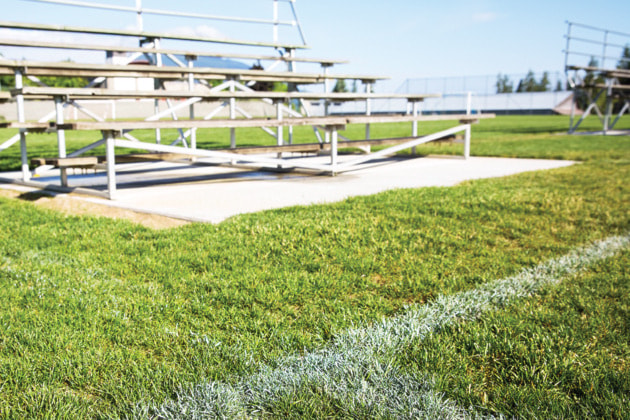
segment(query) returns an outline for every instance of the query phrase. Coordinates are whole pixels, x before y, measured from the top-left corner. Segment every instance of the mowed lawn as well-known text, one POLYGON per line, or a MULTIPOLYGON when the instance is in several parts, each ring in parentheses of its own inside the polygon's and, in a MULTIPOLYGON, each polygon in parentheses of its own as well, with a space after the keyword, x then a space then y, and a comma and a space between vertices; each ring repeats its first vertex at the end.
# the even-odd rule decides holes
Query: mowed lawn
MULTIPOLYGON (((411 305, 428 305, 439 296, 449 296, 513 274, 612 235, 629 235, 630 223, 630 137, 566 136, 567 116, 511 116, 482 121, 473 128, 472 155, 572 159, 582 163, 560 169, 464 183, 455 187, 396 190, 328 205, 289 208, 235 217, 218 225, 195 224, 159 232, 124 221, 92 217, 67 217, 23 201, 0 198, 0 418, 118 418, 146 412, 176 398, 182 388, 205 382, 236 383, 290 357, 324 348, 341 333, 399 314, 411 305)), ((440 394, 460 407, 482 415, 503 415, 529 418, 630 417, 630 252, 626 250, 510 306, 449 326, 400 349, 388 363, 401 373, 428 377, 440 394)), ((316 389, 299 400, 256 408, 249 414, 255 417, 349 417, 345 398, 330 400, 316 389)), ((55 155, 54 142, 47 136, 32 136, 35 155, 55 155)), ((461 145, 437 144, 419 148, 421 154, 461 154, 461 145)), ((373 126, 374 138, 408 133, 409 125, 373 126)), ((19 167, 16 149, 0 153, 0 168, 11 171, 19 167)), ((226 140, 200 136, 199 144, 220 145, 226 140)), ((242 132, 243 143, 259 143, 253 131, 242 132)), ((422 124, 427 132, 448 123, 422 124)), ((361 127, 349 127, 348 136, 360 135, 361 127)), ((630 118, 624 117, 618 128, 630 128, 630 118)), ((68 143, 83 144, 89 140, 69 137, 68 143)))

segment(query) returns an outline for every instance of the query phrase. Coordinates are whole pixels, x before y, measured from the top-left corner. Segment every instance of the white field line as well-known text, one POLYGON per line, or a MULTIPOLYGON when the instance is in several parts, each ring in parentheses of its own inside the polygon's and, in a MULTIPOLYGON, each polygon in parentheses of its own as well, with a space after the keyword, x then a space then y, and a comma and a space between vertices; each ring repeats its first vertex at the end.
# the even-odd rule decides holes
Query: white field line
POLYGON ((210 382, 180 390, 177 398, 156 407, 139 404, 132 416, 139 418, 155 417, 168 419, 235 418, 263 417, 271 413, 287 413, 293 401, 302 401, 313 398, 319 401, 334 401, 342 411, 334 413, 340 417, 369 418, 393 417, 398 418, 482 418, 475 410, 458 407, 435 391, 431 380, 426 376, 412 376, 401 374, 389 361, 408 344, 422 339, 456 320, 472 320, 484 312, 496 310, 517 300, 530 296, 546 286, 560 282, 565 277, 581 271, 595 262, 613 255, 630 244, 630 233, 623 236, 610 237, 587 247, 577 249, 564 256, 522 271, 514 276, 485 284, 476 289, 439 298, 427 305, 409 307, 402 315, 384 320, 368 327, 354 329, 338 336, 326 348, 299 356, 292 356, 279 360, 274 367, 262 366, 256 374, 238 379, 234 383, 210 382))

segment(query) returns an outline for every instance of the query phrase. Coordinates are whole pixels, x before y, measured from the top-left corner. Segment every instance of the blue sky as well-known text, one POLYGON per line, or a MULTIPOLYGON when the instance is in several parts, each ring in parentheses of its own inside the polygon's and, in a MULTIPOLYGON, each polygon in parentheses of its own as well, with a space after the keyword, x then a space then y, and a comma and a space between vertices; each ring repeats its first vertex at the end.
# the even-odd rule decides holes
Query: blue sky
MULTIPOLYGON (((436 1, 370 0, 297 0, 295 4, 310 50, 301 54, 307 56, 346 59, 351 63, 338 68, 336 72, 383 75, 393 77, 389 85, 394 88, 407 78, 476 75, 494 75, 498 73, 521 74, 529 71, 563 71, 566 25, 567 20, 618 31, 630 33, 630 0, 571 1, 451 0, 436 1)), ((135 24, 135 17, 129 14, 54 6, 25 0, 3 0, 3 20, 103 27, 130 28, 135 24)), ((178 10, 212 14, 271 18, 271 0, 182 0, 141 0, 145 8, 171 9, 177 5, 178 10)), ((188 27, 192 31, 242 38, 271 40, 271 28, 259 25, 242 26, 223 23, 170 19, 146 16, 145 29, 166 31, 188 27)), ((281 31, 281 36, 290 42, 298 41, 296 30, 288 28, 281 31)), ((136 0, 92 0, 100 3, 134 6, 136 0)), ((288 18, 290 9, 287 3, 280 3, 281 17, 288 18)))

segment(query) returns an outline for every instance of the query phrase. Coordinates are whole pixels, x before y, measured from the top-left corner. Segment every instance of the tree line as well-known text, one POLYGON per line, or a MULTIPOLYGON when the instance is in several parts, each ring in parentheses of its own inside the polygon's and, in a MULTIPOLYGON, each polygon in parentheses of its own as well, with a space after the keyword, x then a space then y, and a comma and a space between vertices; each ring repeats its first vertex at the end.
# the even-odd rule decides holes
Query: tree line
MULTIPOLYGON (((496 84, 496 93, 533 92, 540 92, 551 91, 551 83, 549 79, 549 73, 545 71, 539 80, 537 80, 533 71, 529 70, 525 77, 519 81, 515 90, 513 81, 510 80, 508 75, 498 74, 496 84)), ((623 50, 616 67, 618 69, 630 70, 630 46, 626 45, 623 50)), ((599 82, 604 79, 594 71, 588 71, 584 79, 585 85, 591 85, 599 82)), ((588 67, 599 68, 599 62, 595 57, 591 57, 588 67)), ((554 91, 563 91, 562 83, 559 79, 556 83, 554 91)), ((630 84, 630 79, 620 79, 620 83, 626 85, 630 84)))
MULTIPOLYGON (((496 93, 533 92, 540 92, 551 91, 551 83, 549 77, 549 73, 544 71, 539 81, 537 80, 533 71, 529 70, 525 77, 519 81, 515 90, 514 85, 507 75, 498 74, 497 78, 496 87, 496 93)), ((563 90, 562 83, 558 80, 555 87, 556 92, 563 90)))

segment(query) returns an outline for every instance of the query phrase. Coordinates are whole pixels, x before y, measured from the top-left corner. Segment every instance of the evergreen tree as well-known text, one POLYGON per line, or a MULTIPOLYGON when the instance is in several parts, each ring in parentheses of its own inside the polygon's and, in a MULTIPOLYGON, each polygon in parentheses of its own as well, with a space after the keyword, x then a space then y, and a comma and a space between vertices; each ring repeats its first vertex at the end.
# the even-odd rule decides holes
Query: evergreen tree
POLYGON ((348 92, 348 90, 344 79, 338 79, 333 89, 333 92, 338 93, 348 92))
POLYGON ((536 89, 535 91, 542 92, 548 91, 550 83, 549 78, 548 72, 545 71, 542 76, 541 81, 537 84, 536 89))
MULTIPOLYGON (((623 50, 620 59, 617 64, 617 68, 623 70, 630 70, 630 45, 626 45, 623 50)), ((628 100, 628 90, 622 92, 622 97, 614 104, 613 108, 613 112, 619 113, 624 105, 626 100, 628 100)), ((630 78, 623 77, 618 79, 619 84, 627 86, 630 86, 630 78)))
POLYGON ((513 91, 513 84, 509 79, 507 75, 502 75, 499 73, 497 77, 496 88, 496 92, 499 93, 512 93, 513 91))
MULTIPOLYGON (((630 45, 626 45, 623 50, 622 54, 619 61, 618 60, 617 68, 623 70, 630 70, 630 45)), ((630 78, 620 78, 619 83, 625 85, 630 85, 630 78)))
POLYGON ((532 92, 536 91, 538 85, 535 79, 535 78, 534 74, 532 70, 529 70, 525 78, 520 81, 517 90, 517 92, 532 92))

